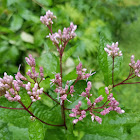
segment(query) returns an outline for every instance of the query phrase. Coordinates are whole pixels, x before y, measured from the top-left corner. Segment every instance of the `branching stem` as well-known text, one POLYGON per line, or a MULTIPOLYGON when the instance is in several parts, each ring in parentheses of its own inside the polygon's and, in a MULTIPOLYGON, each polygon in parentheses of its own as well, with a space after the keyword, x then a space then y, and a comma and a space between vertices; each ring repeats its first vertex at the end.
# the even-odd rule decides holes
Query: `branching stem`
POLYGON ((18 101, 29 114, 34 117, 41 122, 47 125, 54 126, 64 126, 64 124, 60 124, 58 125, 54 124, 50 124, 46 122, 45 122, 37 117, 30 111, 29 111, 27 107, 26 109, 26 106, 20 101, 18 101))

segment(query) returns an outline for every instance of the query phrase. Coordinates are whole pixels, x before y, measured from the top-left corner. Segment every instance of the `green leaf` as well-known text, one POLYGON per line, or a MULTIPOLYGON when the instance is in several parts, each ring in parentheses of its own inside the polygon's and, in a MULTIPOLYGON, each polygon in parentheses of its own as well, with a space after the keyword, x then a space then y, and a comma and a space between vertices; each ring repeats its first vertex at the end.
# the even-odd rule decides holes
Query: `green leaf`
MULTIPOLYGON (((112 64, 113 62, 112 57, 108 56, 106 52, 105 53, 104 49, 108 43, 109 45, 110 43, 110 42, 102 36, 100 39, 100 43, 98 53, 98 59, 100 68, 102 71, 104 76, 104 80, 106 85, 107 86, 112 84, 112 64)), ((122 60, 122 58, 123 57, 119 56, 115 58, 114 61, 114 81, 120 71, 121 64, 122 60)))
POLYGON ((12 134, 9 130, 7 123, 3 122, 0 120, 0 139, 3 140, 11 140, 12 138, 12 134))
POLYGON ((13 18, 13 20, 12 20, 10 29, 14 31, 15 31, 19 30, 22 26, 23 22, 23 19, 18 15, 14 15, 13 18))
POLYGON ((7 6, 11 6, 13 4, 21 2, 21 0, 7 0, 7 6))
MULTIPOLYGON (((85 99, 85 98, 78 95, 81 95, 82 92, 86 90, 85 89, 87 85, 86 81, 82 80, 81 80, 77 82, 74 87, 75 92, 72 94, 75 96, 71 97, 71 95, 68 99, 73 103, 71 103, 67 101, 65 102, 68 107, 68 108, 72 108, 79 103, 77 102, 80 101, 83 99, 85 99)), ((82 104, 82 108, 83 106, 85 104, 82 104)))
POLYGON ((10 124, 9 126, 8 124, 10 132, 12 132, 12 135, 13 139, 11 140, 29 140, 28 128, 21 128, 14 126, 10 124))
MULTIPOLYGON (((13 62, 15 62, 16 61, 18 56, 19 56, 19 49, 18 51, 17 47, 13 46, 12 47, 11 46, 7 52, 6 51, 7 55, 7 59, 8 59, 13 62)), ((6 56, 5 55, 5 57, 6 57, 6 56)))
POLYGON ((38 66, 42 66, 44 69, 44 73, 48 74, 46 75, 51 75, 54 73, 52 72, 57 72, 58 58, 52 53, 48 51, 44 51, 40 57, 38 58, 37 62, 38 66))
POLYGON ((98 123, 94 121, 92 123, 91 119, 91 115, 88 115, 82 122, 78 122, 75 127, 76 130, 84 131, 87 134, 99 134, 101 136, 106 136, 113 137, 121 139, 125 139, 131 130, 132 127, 136 125, 137 125, 140 120, 140 113, 136 113, 132 112, 122 114, 118 114, 115 112, 110 112, 108 115, 104 116, 102 116, 102 120, 103 120, 102 124, 98 124, 98 123))
POLYGON ((93 139, 98 140, 120 140, 120 139, 113 137, 107 136, 103 136, 99 134, 94 134, 96 135, 92 134, 87 134, 80 140, 95 140, 93 139))
POLYGON ((64 6, 58 6, 61 8, 64 13, 66 13, 67 17, 68 15, 72 20, 73 21, 75 22, 73 23, 79 24, 83 23, 84 19, 84 18, 83 14, 79 12, 76 8, 71 7, 69 3, 66 3, 64 8, 64 6))
POLYGON ((68 51, 64 52, 63 59, 62 61, 65 62, 67 59, 69 57, 74 53, 77 47, 78 46, 73 46, 75 47, 71 47, 68 51))
POLYGON ((27 93, 27 92, 23 87, 19 92, 21 99, 22 103, 27 107, 30 105, 31 101, 31 100, 28 94, 27 93))
POLYGON ((12 33, 12 32, 9 28, 1 26, 0 27, 0 32, 8 33, 12 33))
POLYGON ((52 0, 46 0, 48 1, 40 0, 35 0, 45 6, 51 6, 53 4, 52 0))
POLYGON ((47 129, 46 133, 45 138, 44 140, 66 140, 66 133, 63 129, 59 128, 60 129, 47 129))
POLYGON ((76 79, 77 77, 76 70, 73 70, 73 71, 64 76, 63 80, 64 78, 64 81, 76 79))
POLYGON ((29 126, 28 130, 29 128, 29 139, 32 140, 44 140, 45 133, 46 129, 44 125, 44 124, 37 120, 30 122, 29 126))
MULTIPOLYGON (((23 128, 28 127, 28 123, 30 122, 30 114, 28 113, 24 110, 16 110, 6 109, 0 108, 0 119, 4 121, 5 122, 10 123, 18 127, 22 127, 23 128)), ((18 108, 22 108, 22 106, 17 102, 10 102, 4 97, 0 97, 0 100, 1 106, 7 107, 18 108)))
POLYGON ((31 21, 35 23, 40 23, 39 17, 34 15, 31 11, 26 9, 27 8, 21 8, 19 11, 19 15, 24 19, 28 21, 31 21))
POLYGON ((50 107, 44 104, 40 101, 38 101, 32 105, 33 113, 33 114, 41 119, 46 122, 52 124, 62 124, 61 109, 61 107, 57 105, 50 108, 50 107))
POLYGON ((105 85, 104 87, 100 87, 98 91, 98 95, 100 96, 101 94, 104 98, 103 101, 106 101, 107 99, 107 95, 105 91, 105 85))
POLYGON ((139 134, 140 130, 140 124, 138 124, 132 128, 131 131, 130 140, 139 140, 140 136, 140 132, 139 134))

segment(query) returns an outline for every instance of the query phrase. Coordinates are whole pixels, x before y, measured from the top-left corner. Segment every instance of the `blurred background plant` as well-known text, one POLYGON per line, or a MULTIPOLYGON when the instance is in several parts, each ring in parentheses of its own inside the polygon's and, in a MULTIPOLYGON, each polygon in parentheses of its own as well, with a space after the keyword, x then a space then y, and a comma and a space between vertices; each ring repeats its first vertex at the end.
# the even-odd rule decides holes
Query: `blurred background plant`
MULTIPOLYGON (((122 71, 118 76, 117 81, 120 81, 127 77, 129 70, 130 55, 134 54, 138 60, 139 59, 140 53, 139 49, 140 39, 139 41, 140 29, 139 27, 140 23, 140 0, 72 0, 5 0, 1 0, 0 3, 0 76, 2 77, 5 71, 9 74, 14 75, 17 71, 21 63, 21 72, 24 74, 28 69, 24 59, 30 52, 36 58, 43 55, 44 51, 48 53, 48 57, 43 59, 40 64, 48 63, 49 68, 45 70, 49 70, 46 76, 52 77, 52 71, 58 71, 57 64, 58 66, 57 54, 53 45, 50 40, 45 38, 49 32, 45 26, 41 24, 39 19, 41 15, 44 15, 49 8, 58 18, 54 24, 54 32, 64 27, 68 27, 71 21, 78 26, 77 33, 77 37, 72 41, 68 45, 63 67, 66 75, 66 79, 73 77, 75 72, 75 66, 79 63, 78 56, 85 67, 89 70, 96 71, 96 75, 94 75, 93 79, 89 79, 93 82, 93 91, 95 95, 100 87, 104 86, 104 79, 97 60, 98 53, 98 49, 100 38, 100 34, 104 35, 106 39, 114 42, 118 41, 120 45, 119 46, 123 53, 123 58, 122 71), (52 61, 51 63, 50 58, 52 61)), ((118 94, 118 98, 123 106, 126 106, 134 111, 140 111, 139 107, 140 93, 139 85, 130 85, 132 86, 118 87, 113 90, 118 94)), ((132 134, 132 138, 136 139, 140 137, 140 135, 136 133, 132 134)), ((140 130, 139 125, 131 131, 136 131, 140 130)), ((48 80, 46 83, 46 88, 50 87, 48 80)), ((12 126, 9 127, 11 130, 12 126)))

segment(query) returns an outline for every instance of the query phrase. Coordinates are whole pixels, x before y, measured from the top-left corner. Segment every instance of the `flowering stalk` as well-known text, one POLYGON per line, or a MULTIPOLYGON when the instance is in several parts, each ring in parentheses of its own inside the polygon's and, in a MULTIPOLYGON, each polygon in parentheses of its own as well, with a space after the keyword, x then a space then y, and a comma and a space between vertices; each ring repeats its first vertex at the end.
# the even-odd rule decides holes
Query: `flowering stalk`
POLYGON ((137 60, 137 62, 134 61, 134 55, 132 55, 131 58, 131 63, 129 63, 130 69, 129 74, 127 78, 121 82, 115 85, 112 86, 114 87, 125 84, 139 84, 140 82, 125 82, 136 77, 140 77, 140 60, 137 60))
POLYGON ((108 47, 103 49, 109 54, 107 55, 112 57, 112 84, 114 87, 114 65, 115 57, 120 56, 122 56, 122 52, 120 51, 119 50, 118 46, 118 42, 114 43, 113 42, 111 46, 107 44, 106 47, 108 47))
MULTIPOLYGON (((27 77, 25 77, 18 71, 16 75, 14 80, 13 76, 9 76, 5 72, 3 78, 0 78, 0 95, 4 95, 11 102, 15 101, 19 103, 23 108, 13 108, 0 106, 0 108, 11 109, 19 109, 27 111, 31 115, 31 119, 35 118, 41 122, 47 125, 54 126, 63 126, 66 130, 67 128, 66 124, 65 111, 69 109, 72 113, 68 115, 74 118, 73 122, 75 125, 78 121, 82 121, 89 113, 92 121, 96 120, 100 124, 103 122, 101 116, 107 114, 112 111, 115 111, 120 114, 126 112, 119 107, 118 108, 119 102, 113 97, 113 93, 111 93, 106 86, 105 90, 107 99, 102 105, 98 105, 103 101, 104 97, 100 96, 93 101, 91 97, 94 96, 90 92, 92 84, 89 80, 87 83, 87 88, 82 92, 80 96, 84 97, 87 102, 87 106, 84 108, 81 107, 83 101, 79 101, 75 108, 70 109, 65 107, 65 101, 72 102, 68 99, 68 95, 69 96, 73 97, 75 92, 74 88, 76 83, 80 80, 86 80, 95 73, 86 73, 87 69, 83 68, 81 61, 76 68, 77 77, 74 83, 70 85, 70 80, 64 83, 63 78, 62 59, 65 48, 69 41, 73 39, 76 35, 75 31, 77 27, 72 22, 68 28, 64 28, 62 32, 59 28, 58 32, 54 33, 52 29, 53 21, 56 17, 49 9, 45 15, 40 17, 41 22, 48 28, 50 32, 48 36, 52 42, 56 47, 59 54, 60 66, 60 73, 56 73, 54 79, 52 79, 50 84, 55 87, 54 93, 57 94, 57 99, 55 99, 49 95, 50 94, 44 91, 43 87, 40 87, 40 83, 45 80, 44 76, 43 67, 39 67, 39 72, 36 71, 36 63, 34 59, 30 53, 28 58, 27 56, 25 59, 30 68, 27 73, 27 77), (63 124, 51 124, 44 121, 39 118, 32 113, 29 109, 35 101, 41 100, 41 95, 43 93, 55 102, 61 106, 61 112, 63 124), (31 104, 27 107, 22 103, 20 94, 19 93, 21 88, 24 88, 31 100, 31 104), (32 79, 30 80, 27 79, 32 79)), ((129 76, 125 80, 118 84, 114 85, 114 65, 115 57, 123 55, 120 50, 119 52, 118 43, 113 43, 110 47, 108 44, 105 50, 110 57, 111 55, 113 61, 112 70, 112 80, 113 88, 119 85, 126 84, 133 84, 131 83, 124 83, 128 80, 133 78, 137 76, 140 77, 140 61, 134 62, 134 56, 131 57, 130 70, 129 76)), ((134 83, 139 83, 138 81, 134 83)))
MULTIPOLYGON (((41 22, 46 25, 49 29, 51 33, 46 37, 49 37, 53 43, 56 47, 58 52, 59 52, 60 62, 60 83, 58 83, 59 87, 59 89, 62 89, 62 59, 64 50, 66 46, 69 41, 70 40, 72 39, 77 35, 73 32, 76 30, 77 26, 72 23, 71 23, 69 28, 65 28, 64 27, 63 32, 60 30, 58 30, 58 33, 53 33, 52 28, 53 21, 52 20, 57 17, 55 16, 54 16, 52 12, 48 11, 47 10, 46 15, 40 17, 41 22)), ((65 100, 67 97, 66 93, 61 93, 60 96, 61 102, 60 100, 61 107, 61 111, 64 124, 64 125, 67 130, 66 126, 65 113, 65 109, 64 104, 65 100)))
POLYGON ((111 111, 115 111, 120 114, 124 113, 126 111, 122 110, 119 106, 118 108, 119 102, 117 102, 113 96, 113 95, 111 92, 109 95, 109 91, 107 87, 106 86, 105 91, 107 95, 107 99, 106 101, 102 106, 96 107, 98 103, 102 101, 103 99, 102 95, 95 99, 93 103, 91 102, 90 98, 92 95, 93 94, 89 94, 91 87, 91 82, 88 82, 87 85, 86 92, 82 92, 81 95, 82 96, 86 98, 88 107, 87 109, 80 109, 80 108, 82 104, 82 102, 80 101, 78 102, 78 106, 77 104, 71 111, 74 113, 69 114, 70 117, 74 117, 73 123, 75 124, 79 121, 81 121, 85 118, 87 113, 89 113, 91 116, 91 120, 94 121, 94 119, 100 124, 102 123, 102 119, 98 116, 95 114, 105 115, 109 113, 111 111))

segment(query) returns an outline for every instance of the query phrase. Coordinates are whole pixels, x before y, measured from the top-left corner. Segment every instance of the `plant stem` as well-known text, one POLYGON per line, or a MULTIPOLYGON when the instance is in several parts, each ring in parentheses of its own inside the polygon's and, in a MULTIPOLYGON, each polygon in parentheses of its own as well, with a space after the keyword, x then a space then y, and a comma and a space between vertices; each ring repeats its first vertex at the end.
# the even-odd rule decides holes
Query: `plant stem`
MULTIPOLYGON (((65 128, 66 129, 67 129, 66 124, 65 112, 64 101, 63 99, 61 106, 61 112, 64 124, 65 128)), ((61 88, 62 86, 62 59, 63 53, 64 52, 60 51, 60 70, 61 84, 61 88)))
POLYGON ((28 107, 28 110, 30 108, 33 103, 32 101, 28 107))
POLYGON ((129 80, 137 76, 136 75, 132 76, 133 75, 133 73, 129 73, 128 77, 124 80, 121 82, 115 85, 113 85, 113 89, 115 87, 123 84, 135 84, 135 83, 140 83, 140 82, 134 82, 134 83, 124 83, 125 81, 129 80), (131 76, 132 76, 132 77, 131 76))
POLYGON ((114 87, 114 55, 113 57, 112 60, 113 58, 112 70, 112 84, 114 87))
POLYGON ((24 110, 24 108, 16 108, 6 107, 0 106, 0 108, 8 109, 19 110, 24 110))
POLYGON ((31 112, 27 109, 29 108, 25 108, 27 107, 20 101, 18 101, 29 114, 34 117, 41 122, 47 125, 54 126, 64 126, 64 124, 57 125, 53 124, 50 124, 45 122, 37 117, 31 112))
POLYGON ((61 88, 62 86, 62 52, 60 52, 60 71, 61 83, 61 88))
POLYGON ((119 85, 128 84, 139 84, 140 82, 135 82, 131 83, 120 83, 114 86, 115 87, 119 85))
POLYGON ((43 91, 44 95, 45 94, 54 101, 58 104, 61 104, 59 102, 50 96, 47 92, 43 91))

